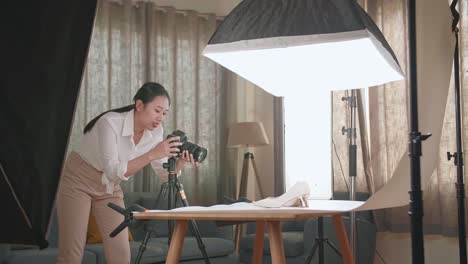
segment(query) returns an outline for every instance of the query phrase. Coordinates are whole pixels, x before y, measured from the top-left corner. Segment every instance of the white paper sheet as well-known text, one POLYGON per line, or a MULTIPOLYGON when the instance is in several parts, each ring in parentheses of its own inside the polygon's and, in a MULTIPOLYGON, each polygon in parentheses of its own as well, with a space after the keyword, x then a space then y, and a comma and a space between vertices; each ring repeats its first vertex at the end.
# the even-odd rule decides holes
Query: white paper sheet
MULTIPOLYGON (((290 207, 272 208, 268 208, 257 206, 251 203, 245 203, 245 202, 230 204, 232 205, 216 205, 208 207, 198 206, 181 207, 169 211, 174 212, 219 212, 252 211, 293 211, 314 212, 319 211, 344 212, 354 210, 359 207, 365 202, 357 201, 351 201, 329 200, 309 200, 309 207, 305 208, 299 207, 290 207)), ((161 212, 167 212, 167 210, 148 210, 145 212, 152 212, 156 213, 161 212)))

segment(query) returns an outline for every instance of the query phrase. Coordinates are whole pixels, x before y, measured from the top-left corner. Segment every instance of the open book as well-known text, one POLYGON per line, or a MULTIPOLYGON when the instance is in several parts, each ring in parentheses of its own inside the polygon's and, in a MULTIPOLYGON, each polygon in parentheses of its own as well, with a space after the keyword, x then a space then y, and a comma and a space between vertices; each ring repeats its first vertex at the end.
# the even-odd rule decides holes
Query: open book
POLYGON ((289 190, 282 195, 277 197, 270 197, 257 201, 253 202, 254 205, 268 208, 291 207, 308 207, 307 200, 310 193, 310 188, 306 182, 298 182, 289 189, 289 190))

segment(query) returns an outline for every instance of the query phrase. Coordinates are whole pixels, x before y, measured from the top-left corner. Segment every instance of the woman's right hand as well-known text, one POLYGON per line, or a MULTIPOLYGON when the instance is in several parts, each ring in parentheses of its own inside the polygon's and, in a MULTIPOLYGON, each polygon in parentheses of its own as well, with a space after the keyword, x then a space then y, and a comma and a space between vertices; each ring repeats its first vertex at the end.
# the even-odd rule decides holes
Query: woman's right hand
POLYGON ((177 136, 174 136, 176 137, 171 137, 162 141, 153 148, 148 153, 150 160, 157 160, 168 157, 168 158, 172 157, 177 156, 180 151, 178 147, 179 146, 183 145, 183 143, 179 141, 181 137, 177 136))

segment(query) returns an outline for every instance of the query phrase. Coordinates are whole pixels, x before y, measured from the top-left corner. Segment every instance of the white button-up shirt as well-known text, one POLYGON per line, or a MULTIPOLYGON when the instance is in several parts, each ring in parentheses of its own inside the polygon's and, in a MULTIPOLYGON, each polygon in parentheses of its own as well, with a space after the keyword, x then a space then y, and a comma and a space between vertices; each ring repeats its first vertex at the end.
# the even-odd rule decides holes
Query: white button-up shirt
MULTIPOLYGON (((85 161, 98 170, 103 172, 101 180, 102 184, 106 185, 106 192, 112 194, 114 189, 114 185, 119 184, 121 180, 129 180, 124 176, 127 171, 127 165, 129 161, 138 157, 144 154, 156 146, 159 142, 163 141, 163 128, 161 125, 152 131, 148 130, 144 130, 143 136, 136 146, 133 140, 134 132, 134 111, 121 113, 111 112, 105 114, 98 119, 93 128, 84 135, 76 151, 81 157, 85 161)), ((163 162, 167 162, 167 158, 150 162, 151 166, 162 181, 167 181, 168 173, 162 166, 163 162)))

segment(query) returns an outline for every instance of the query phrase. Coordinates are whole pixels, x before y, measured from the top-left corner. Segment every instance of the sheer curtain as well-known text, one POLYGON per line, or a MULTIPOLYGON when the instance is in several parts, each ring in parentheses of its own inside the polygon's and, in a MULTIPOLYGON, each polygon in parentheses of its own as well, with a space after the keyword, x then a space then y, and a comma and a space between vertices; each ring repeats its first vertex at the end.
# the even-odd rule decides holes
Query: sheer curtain
MULTIPOLYGON (((164 124, 165 136, 177 129, 186 132, 190 142, 196 143, 208 149, 208 156, 199 168, 186 168, 180 178, 191 204, 213 204, 217 202, 222 183, 221 175, 223 160, 225 123, 222 115, 225 111, 222 103, 224 96, 222 84, 225 75, 220 67, 200 55, 202 51, 216 27, 217 22, 215 14, 200 14, 193 11, 183 11, 168 7, 160 7, 149 2, 113 1, 101 0, 99 4, 93 33, 70 142, 72 148, 78 144, 83 128, 87 122, 103 111, 130 104, 137 89, 146 81, 160 82, 168 91, 172 99, 169 114, 164 124)), ((161 183, 148 165, 127 182, 122 182, 123 191, 134 191, 159 192, 161 183)))
MULTIPOLYGON (((369 105, 370 113, 368 117, 360 115, 357 126, 358 144, 358 170, 357 187, 358 191, 367 191, 371 193, 381 188, 391 177, 400 159, 407 151, 408 129, 408 109, 407 84, 404 80, 369 89, 369 105), (369 148, 362 144, 369 140, 369 148), (371 126, 367 133, 366 125, 371 126)), ((454 95, 453 84, 450 85, 439 151, 439 160, 437 166, 424 190, 424 234, 440 234, 452 236, 457 234, 457 208, 455 184, 456 180, 456 168, 453 161, 447 161, 447 151, 455 152, 455 128, 454 95)), ((402 0, 389 1, 381 0, 364 0, 360 2, 381 29, 395 53, 404 72, 408 72, 407 65, 408 55, 406 1, 402 0)), ((350 118, 341 99, 344 92, 335 92, 334 97, 334 133, 333 137, 335 146, 334 161, 334 168, 335 190, 342 191, 347 191, 348 173, 347 141, 340 131, 341 127, 350 118)), ((408 215, 408 207, 395 208, 376 211, 378 226, 381 231, 410 232, 410 219, 408 215)), ((462 86, 467 77, 467 66, 464 62, 467 55, 468 40, 464 37, 467 33, 468 28, 467 21, 463 18, 460 25, 461 46, 460 50, 461 62, 461 76, 462 86)), ((461 1, 459 5, 461 14, 466 13, 466 2, 461 1)), ((468 111, 467 97, 463 97, 463 114, 468 111)), ((410 188, 410 179, 408 170, 408 191, 410 188)), ((466 87, 462 89, 462 94, 466 93, 466 87)), ((464 146, 468 144, 465 135, 464 146)), ((464 135, 468 130, 463 130, 464 135)))

